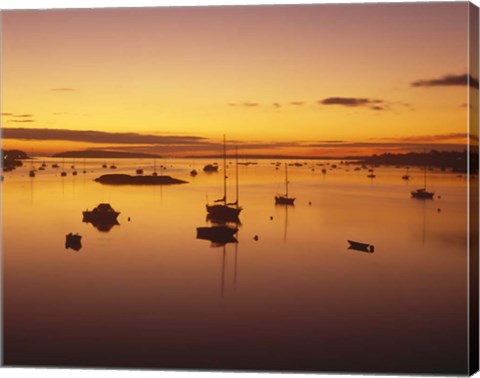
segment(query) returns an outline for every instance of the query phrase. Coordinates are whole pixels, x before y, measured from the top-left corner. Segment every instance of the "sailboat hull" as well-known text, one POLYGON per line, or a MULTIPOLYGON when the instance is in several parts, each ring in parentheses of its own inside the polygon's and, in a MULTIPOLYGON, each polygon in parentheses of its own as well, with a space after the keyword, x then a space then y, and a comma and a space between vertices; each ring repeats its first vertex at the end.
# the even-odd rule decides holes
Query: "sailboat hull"
POLYGON ((233 207, 226 205, 207 205, 206 208, 209 215, 215 218, 220 219, 233 219, 238 218, 240 213, 242 209, 241 207, 233 207))
POLYGON ((424 189, 419 189, 415 191, 412 191, 411 194, 412 198, 419 199, 433 199, 434 194, 433 192, 429 192, 424 189))
POLYGON ((295 198, 291 198, 286 196, 276 196, 275 199, 275 204, 284 205, 294 205, 295 198))

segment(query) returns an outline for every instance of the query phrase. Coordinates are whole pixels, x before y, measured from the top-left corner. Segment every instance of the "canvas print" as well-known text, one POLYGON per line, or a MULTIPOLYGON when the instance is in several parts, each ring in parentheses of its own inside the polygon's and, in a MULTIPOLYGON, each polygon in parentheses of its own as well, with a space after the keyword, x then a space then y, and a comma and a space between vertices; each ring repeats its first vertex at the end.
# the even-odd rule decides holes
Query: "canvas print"
POLYGON ((1 11, 2 271, 3 365, 10 366, 317 372, 466 375, 477 371, 478 359, 478 8, 469 2, 419 3, 18 10, 1 11))

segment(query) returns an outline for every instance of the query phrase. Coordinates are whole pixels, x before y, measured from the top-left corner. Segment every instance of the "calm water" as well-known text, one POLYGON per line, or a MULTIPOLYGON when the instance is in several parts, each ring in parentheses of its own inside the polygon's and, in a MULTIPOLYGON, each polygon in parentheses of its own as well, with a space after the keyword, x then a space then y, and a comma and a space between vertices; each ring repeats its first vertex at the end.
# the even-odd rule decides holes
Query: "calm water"
MULTIPOLYGON (((156 165, 167 165, 165 173, 190 182, 184 185, 159 187, 105 186, 92 181, 102 173, 123 172, 132 174, 140 166, 150 175, 154 163, 148 160, 116 160, 117 171, 101 169, 102 160, 87 160, 85 175, 83 162, 76 162, 78 176, 59 177, 61 169, 51 169, 52 159, 45 159, 49 167, 32 179, 28 177, 29 165, 6 174, 2 185, 3 205, 4 317, 4 362, 8 365, 55 365, 227 369, 244 369, 444 373, 467 373, 467 216, 466 179, 451 173, 429 172, 428 187, 436 192, 434 201, 411 200, 409 191, 423 185, 423 172, 412 168, 410 182, 401 181, 404 169, 376 168, 377 179, 367 179, 367 172, 342 166, 323 175, 320 166, 310 167, 317 162, 289 169, 290 193, 297 198, 294 207, 274 206, 274 195, 284 191, 284 170, 276 170, 269 160, 240 168, 240 202, 243 207, 237 243, 213 248, 209 241, 196 239, 196 227, 207 226, 205 204, 222 196, 222 173, 204 174, 200 169, 211 160, 194 162, 199 175, 191 179, 192 160, 157 160, 156 165), (118 225, 103 233, 82 221, 82 211, 107 201, 120 213, 118 225), (373 255, 348 249, 347 238, 375 244, 373 255), (83 248, 77 252, 65 248, 65 234, 80 232, 83 248)), ((234 193, 233 180, 229 180, 229 195, 234 193)))

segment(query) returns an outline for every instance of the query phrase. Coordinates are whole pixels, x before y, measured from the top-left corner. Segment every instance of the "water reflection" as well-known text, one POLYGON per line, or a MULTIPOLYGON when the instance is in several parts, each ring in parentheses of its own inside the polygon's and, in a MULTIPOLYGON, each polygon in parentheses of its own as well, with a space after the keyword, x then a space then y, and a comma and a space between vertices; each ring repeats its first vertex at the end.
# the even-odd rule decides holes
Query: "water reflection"
POLYGON ((212 242, 211 246, 214 247, 223 246, 229 243, 236 243, 238 242, 235 236, 238 232, 238 228, 234 228, 224 225, 223 226, 197 227, 197 239, 208 240, 212 242))

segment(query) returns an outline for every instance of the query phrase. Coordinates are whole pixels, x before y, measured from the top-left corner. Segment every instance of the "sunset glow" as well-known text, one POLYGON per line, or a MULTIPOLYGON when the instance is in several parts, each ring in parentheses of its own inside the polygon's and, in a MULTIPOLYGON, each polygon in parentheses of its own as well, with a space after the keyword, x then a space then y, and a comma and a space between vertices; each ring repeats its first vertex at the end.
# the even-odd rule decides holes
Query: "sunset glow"
POLYGON ((2 112, 3 144, 6 149, 18 148, 39 154, 91 148, 143 151, 171 156, 201 155, 218 151, 218 143, 223 134, 240 145, 241 153, 316 156, 366 155, 375 152, 420 150, 426 148, 450 150, 464 148, 468 135, 468 91, 478 85, 478 79, 468 75, 467 21, 469 9, 467 3, 407 4, 224 7, 11 11, 2 12, 2 112), (79 141, 74 132, 68 139, 54 139, 51 129, 78 131, 95 130, 105 132, 205 138, 209 145, 194 143, 102 143, 94 139, 79 141))

